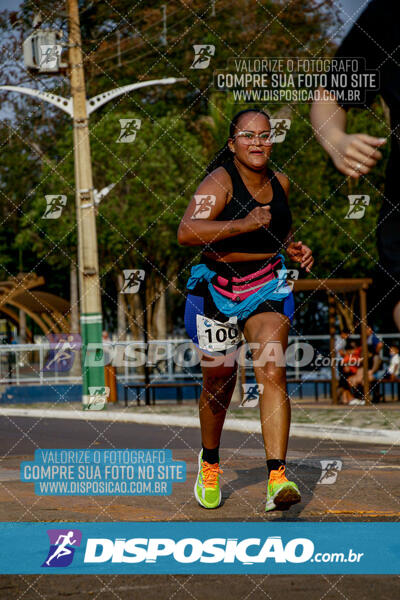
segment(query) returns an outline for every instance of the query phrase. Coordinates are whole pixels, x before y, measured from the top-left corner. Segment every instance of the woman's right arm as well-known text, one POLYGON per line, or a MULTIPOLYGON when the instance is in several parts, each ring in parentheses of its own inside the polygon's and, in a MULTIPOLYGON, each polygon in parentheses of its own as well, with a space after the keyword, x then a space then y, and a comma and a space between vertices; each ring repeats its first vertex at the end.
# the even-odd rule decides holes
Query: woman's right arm
POLYGON ((204 179, 199 186, 189 204, 179 226, 177 237, 179 244, 186 246, 201 246, 216 241, 224 239, 257 229, 263 226, 268 227, 271 218, 269 206, 256 208, 243 219, 224 221, 215 221, 216 217, 221 213, 232 193, 232 185, 230 177, 224 168, 219 167, 204 179))

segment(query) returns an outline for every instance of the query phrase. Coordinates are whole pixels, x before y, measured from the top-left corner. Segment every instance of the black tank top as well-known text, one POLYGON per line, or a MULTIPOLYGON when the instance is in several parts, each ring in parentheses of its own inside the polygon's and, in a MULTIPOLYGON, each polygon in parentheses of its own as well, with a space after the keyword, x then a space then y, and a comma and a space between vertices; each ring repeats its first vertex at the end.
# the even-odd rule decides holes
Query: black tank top
MULTIPOLYGON (((292 222, 291 212, 289 208, 286 195, 278 179, 271 169, 267 169, 267 175, 272 185, 273 195, 270 204, 271 220, 268 228, 262 227, 256 230, 206 244, 202 251, 227 252, 264 253, 277 253, 283 249, 283 243, 289 233, 292 222)), ((243 218, 258 206, 266 206, 266 204, 255 200, 246 187, 233 161, 230 161, 222 165, 230 175, 232 181, 233 193, 230 201, 216 218, 217 221, 239 220, 243 218)))

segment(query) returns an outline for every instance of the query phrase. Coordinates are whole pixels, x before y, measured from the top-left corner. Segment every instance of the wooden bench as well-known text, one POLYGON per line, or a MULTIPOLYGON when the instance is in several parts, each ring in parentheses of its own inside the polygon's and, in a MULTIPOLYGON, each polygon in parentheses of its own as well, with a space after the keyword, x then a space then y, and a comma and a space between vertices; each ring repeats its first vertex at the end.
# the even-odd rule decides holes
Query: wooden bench
MULTIPOLYGON (((182 394, 182 388, 187 387, 195 387, 195 392, 196 402, 198 402, 198 389, 201 388, 202 383, 190 381, 192 382, 180 382, 172 383, 166 382, 150 383, 147 385, 147 389, 151 390, 151 401, 154 406, 155 402, 155 390, 161 388, 175 388, 177 391, 177 401, 180 405, 183 399, 182 394)), ((145 382, 141 383, 124 383, 124 400, 125 406, 128 406, 128 389, 136 389, 136 400, 138 407, 140 404, 140 389, 146 390, 146 386, 145 382)))
POLYGON ((395 397, 395 385, 397 385, 397 401, 400 401, 400 378, 392 379, 388 377, 384 377, 386 378, 379 379, 371 382, 370 385, 373 390, 374 386, 377 390, 379 396, 382 396, 384 402, 385 400, 385 384, 390 384, 391 388, 391 397, 393 401, 395 397), (382 390, 382 393, 379 391, 382 390))
MULTIPOLYGON (((175 388, 177 391, 177 400, 178 404, 182 403, 183 397, 182 392, 182 388, 187 387, 191 387, 195 388, 195 393, 196 403, 198 400, 198 389, 202 387, 202 382, 178 382, 172 383, 168 382, 149 383, 147 387, 151 392, 151 403, 155 406, 155 390, 159 388, 175 388)), ((303 391, 302 386, 309 383, 314 385, 314 396, 317 403, 319 399, 319 385, 323 385, 323 394, 325 398, 328 396, 328 387, 331 383, 331 379, 311 379, 289 378, 286 384, 297 384, 300 399, 303 399, 303 391)), ((124 383, 124 400, 125 406, 128 406, 128 389, 136 389, 136 400, 138 407, 140 403, 141 390, 145 390, 146 386, 145 382, 140 383, 137 382, 133 383, 124 383)))

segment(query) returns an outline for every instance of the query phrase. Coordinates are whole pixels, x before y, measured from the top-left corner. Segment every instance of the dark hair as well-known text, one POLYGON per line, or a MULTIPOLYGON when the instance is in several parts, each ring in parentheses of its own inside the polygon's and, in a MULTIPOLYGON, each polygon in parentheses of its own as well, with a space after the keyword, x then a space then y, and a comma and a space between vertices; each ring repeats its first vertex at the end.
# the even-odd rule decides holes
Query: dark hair
MULTIPOLYGON (((229 161, 233 161, 233 154, 229 148, 227 141, 224 146, 216 153, 214 157, 211 161, 206 168, 206 174, 210 173, 220 166, 229 161)), ((237 113, 232 119, 230 123, 229 136, 231 139, 234 135, 236 127, 241 116, 246 113, 253 112, 263 114, 269 121, 270 117, 263 109, 253 108, 248 108, 250 109, 245 109, 237 113)))
POLYGON ((348 339, 346 346, 346 350, 354 349, 359 347, 356 340, 352 339, 350 339, 349 341, 348 339))

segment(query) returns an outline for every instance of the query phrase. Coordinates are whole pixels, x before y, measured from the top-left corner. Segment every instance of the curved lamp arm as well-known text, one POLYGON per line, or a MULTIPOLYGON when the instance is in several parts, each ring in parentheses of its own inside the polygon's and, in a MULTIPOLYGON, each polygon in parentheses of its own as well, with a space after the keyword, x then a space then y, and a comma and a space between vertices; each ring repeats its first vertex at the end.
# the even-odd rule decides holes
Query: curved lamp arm
POLYGON ((56 106, 65 112, 71 117, 73 117, 72 98, 65 98, 51 93, 24 87, 16 86, 12 86, 6 85, 4 86, 0 86, 0 90, 5 90, 17 92, 25 94, 42 99, 56 106))
MULTIPOLYGON (((123 86, 97 95, 86 101, 87 113, 88 116, 98 108, 113 99, 121 95, 129 92, 133 90, 152 85, 168 85, 187 80, 186 78, 164 78, 164 79, 145 81, 123 86)), ((73 119, 73 109, 72 98, 65 98, 51 93, 23 87, 19 86, 13 86, 6 85, 0 86, 0 90, 4 90, 17 92, 25 94, 44 100, 66 112, 73 119)))
POLYGON ((87 101, 87 114, 89 115, 102 105, 115 98, 121 95, 129 92, 133 90, 152 85, 166 85, 188 80, 185 78, 164 78, 166 79, 153 80, 140 82, 120 87, 97 95, 88 100, 87 101))

